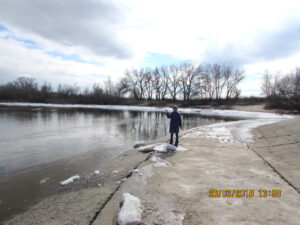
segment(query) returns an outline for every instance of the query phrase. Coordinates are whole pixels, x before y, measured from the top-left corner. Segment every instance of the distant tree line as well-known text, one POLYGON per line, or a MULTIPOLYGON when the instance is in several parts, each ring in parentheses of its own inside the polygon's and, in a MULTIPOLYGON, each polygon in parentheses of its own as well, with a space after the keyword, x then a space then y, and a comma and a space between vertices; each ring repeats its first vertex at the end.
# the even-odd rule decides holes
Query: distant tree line
POLYGON ((300 68, 296 68, 293 72, 285 75, 281 75, 280 73, 274 74, 268 73, 270 72, 265 72, 261 88, 263 96, 266 96, 267 100, 268 107, 273 108, 292 109, 300 111, 300 68))
POLYGON ((24 77, 19 77, 14 81, 0 86, 0 100, 11 101, 41 102, 42 103, 69 103, 73 104, 77 103, 88 104, 119 104, 127 100, 118 95, 114 88, 112 83, 109 78, 105 83, 106 84, 105 89, 98 84, 94 84, 91 90, 88 88, 82 90, 77 84, 59 84, 56 91, 55 91, 50 83, 45 83, 40 87, 34 78, 24 77))
POLYGON ((100 104, 126 104, 130 100, 141 101, 145 100, 154 101, 176 101, 181 100, 188 102, 194 99, 220 100, 223 99, 237 99, 241 92, 238 88, 238 84, 244 79, 243 71, 234 68, 233 66, 225 64, 205 64, 195 65, 191 63, 186 63, 178 65, 166 66, 152 69, 146 67, 144 68, 127 70, 124 75, 118 82, 114 82, 109 78, 101 85, 96 83, 90 88, 81 89, 77 84, 59 84, 55 91, 50 83, 44 83, 40 87, 34 78, 24 77, 19 77, 14 81, 0 86, 0 100, 38 102, 75 103, 100 104))

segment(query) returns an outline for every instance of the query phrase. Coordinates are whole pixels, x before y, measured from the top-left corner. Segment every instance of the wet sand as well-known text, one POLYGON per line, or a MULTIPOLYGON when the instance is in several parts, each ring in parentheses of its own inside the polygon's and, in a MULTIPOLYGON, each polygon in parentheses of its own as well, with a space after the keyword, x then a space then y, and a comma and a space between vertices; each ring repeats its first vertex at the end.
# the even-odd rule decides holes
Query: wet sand
MULTIPOLYGON (((160 154, 156 153, 143 154, 132 150, 99 167, 100 175, 87 175, 79 180, 65 187, 60 187, 55 194, 37 204, 24 213, 16 216, 3 224, 115 224, 119 210, 119 202, 123 193, 129 192, 140 198, 143 206, 143 224, 300 224, 300 216, 298 212, 300 207, 299 184, 299 163, 300 156, 299 145, 300 118, 285 120, 280 122, 259 127, 254 130, 254 142, 247 145, 233 140, 225 141, 219 138, 209 138, 205 137, 195 129, 182 134, 180 145, 188 150, 181 152, 160 154), (209 198, 209 191, 213 189, 224 190, 254 190, 254 198, 223 197, 209 198), (281 190, 281 197, 277 198, 269 196, 265 198, 259 196, 259 189, 274 190, 281 190), (148 159, 155 155, 168 161, 172 165, 166 166, 157 166, 148 159), (140 168, 140 173, 134 173, 130 171, 135 168, 140 168), (125 182, 120 182, 123 178, 127 178, 125 182), (119 170, 115 175, 113 170, 119 170)), ((162 142, 166 139, 160 139, 155 142, 162 142)))

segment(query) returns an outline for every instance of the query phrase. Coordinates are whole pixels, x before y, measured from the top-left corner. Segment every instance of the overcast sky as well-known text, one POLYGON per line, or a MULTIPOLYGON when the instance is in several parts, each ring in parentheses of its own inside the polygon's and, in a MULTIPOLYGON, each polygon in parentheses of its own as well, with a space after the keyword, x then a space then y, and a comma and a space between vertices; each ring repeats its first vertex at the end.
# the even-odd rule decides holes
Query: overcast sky
POLYGON ((77 83, 80 87, 90 86, 96 82, 101 82, 108 77, 117 80, 123 75, 125 70, 135 67, 169 65, 187 61, 200 62, 226 62, 245 70, 246 79, 240 86, 243 95, 260 95, 260 79, 265 70, 273 72, 280 71, 284 73, 289 72, 300 65, 300 1, 283 0, 278 1, 256 0, 221 0, 199 1, 153 0, 149 1, 135 0, 110 1, 102 0, 0 0, 0 85, 13 80, 19 76, 30 76, 35 78, 41 83, 46 81, 56 85, 60 83, 77 83))

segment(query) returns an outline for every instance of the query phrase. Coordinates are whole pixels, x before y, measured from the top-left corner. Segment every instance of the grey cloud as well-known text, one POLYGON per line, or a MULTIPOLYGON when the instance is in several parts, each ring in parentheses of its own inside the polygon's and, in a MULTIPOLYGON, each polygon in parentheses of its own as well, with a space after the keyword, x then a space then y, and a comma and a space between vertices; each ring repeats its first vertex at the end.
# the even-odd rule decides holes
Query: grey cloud
POLYGON ((266 60, 271 60, 280 58, 288 56, 299 51, 300 47, 300 21, 294 22, 292 20, 290 24, 285 24, 279 31, 265 33, 265 34, 258 37, 257 44, 257 48, 251 54, 255 57, 256 56, 266 60))
POLYGON ((127 47, 123 46, 117 38, 115 32, 121 24, 124 16, 120 10, 111 2, 103 0, 53 0, 49 1, 31 0, 0 0, 0 22, 13 26, 38 35, 50 40, 66 45, 80 46, 91 50, 95 53, 102 56, 111 56, 117 58, 129 58, 132 54, 127 47))
POLYGON ((261 31, 256 34, 254 38, 248 40, 247 44, 241 43, 231 43, 219 48, 215 45, 210 45, 207 49, 205 53, 205 61, 214 62, 218 62, 222 61, 229 62, 240 65, 262 61, 269 61, 287 57, 297 52, 299 52, 300 48, 300 21, 295 20, 291 20, 285 22, 278 30, 274 31, 261 31))

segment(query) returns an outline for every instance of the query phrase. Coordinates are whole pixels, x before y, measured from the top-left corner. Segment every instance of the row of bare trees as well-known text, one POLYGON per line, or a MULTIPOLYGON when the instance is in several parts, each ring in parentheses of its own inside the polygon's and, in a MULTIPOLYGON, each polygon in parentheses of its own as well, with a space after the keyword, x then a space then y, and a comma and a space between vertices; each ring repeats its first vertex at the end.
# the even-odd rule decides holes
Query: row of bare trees
POLYGON ((300 68, 296 68, 293 72, 285 75, 281 75, 280 73, 272 74, 268 72, 265 72, 261 88, 262 94, 267 97, 268 100, 271 107, 282 108, 287 108, 291 109, 291 108, 300 110, 300 68))
POLYGON ((149 99, 163 100, 166 98, 171 98, 175 101, 178 99, 182 99, 188 101, 193 98, 200 98, 217 99, 224 98, 228 99, 233 98, 237 98, 240 94, 240 90, 238 89, 238 85, 244 78, 243 71, 233 68, 233 66, 224 64, 205 64, 195 65, 191 63, 186 63, 178 65, 166 66, 154 69, 146 68, 128 70, 125 75, 121 80, 118 86, 121 94, 131 96, 138 100, 149 99))
POLYGON ((278 96, 289 98, 294 97, 300 97, 300 68, 296 68, 295 71, 291 72, 290 74, 282 75, 280 73, 272 74, 268 72, 265 72, 263 79, 262 88, 261 86, 262 94, 268 97, 269 97, 273 95, 278 96))
POLYGON ((212 99, 217 100, 222 98, 229 99, 236 98, 240 95, 240 91, 237 86, 244 77, 243 71, 236 69, 229 65, 223 64, 205 64, 195 65, 191 63, 186 63, 178 65, 166 66, 152 69, 148 68, 134 69, 126 71, 124 77, 114 83, 109 77, 101 84, 95 84, 90 88, 81 89, 77 84, 59 84, 55 91, 49 83, 45 83, 40 87, 34 78, 24 77, 19 77, 14 81, 0 87, 0 100, 24 101, 45 102, 74 103, 92 103, 99 104, 104 103, 111 104, 117 101, 121 101, 120 104, 128 99, 143 100, 153 100, 162 101, 166 99, 190 101, 192 99, 212 99))

